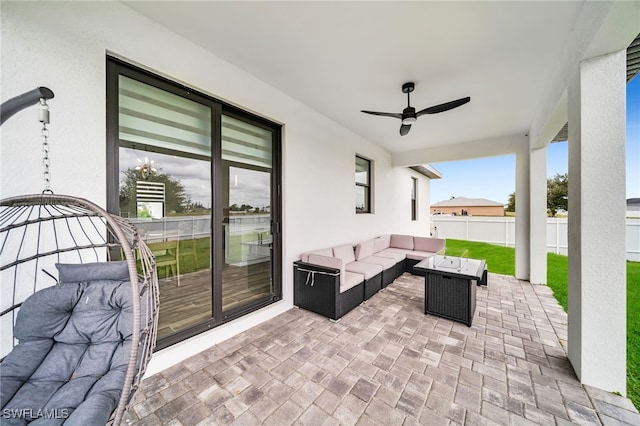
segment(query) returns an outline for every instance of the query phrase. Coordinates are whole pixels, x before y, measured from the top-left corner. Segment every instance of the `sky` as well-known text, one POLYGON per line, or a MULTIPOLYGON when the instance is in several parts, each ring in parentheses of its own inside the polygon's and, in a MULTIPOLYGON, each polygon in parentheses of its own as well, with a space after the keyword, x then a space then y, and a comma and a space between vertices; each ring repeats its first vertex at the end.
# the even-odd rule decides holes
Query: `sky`
MULTIPOLYGON (((430 186, 430 200, 432 204, 455 197, 462 196, 469 198, 483 198, 507 204, 509 195, 515 191, 515 155, 504 156, 433 164, 430 164, 443 174, 441 179, 432 180, 430 186)), ((626 198, 640 198, 640 76, 636 76, 627 86, 626 149, 626 198)), ((557 174, 568 173, 568 142, 558 142, 549 144, 547 148, 547 177, 551 178, 557 174)))
MULTIPOLYGON (((208 208, 212 206, 211 197, 211 180, 210 163, 206 161, 201 161, 153 152, 148 152, 125 148, 120 148, 120 175, 122 180, 124 171, 144 163, 153 161, 153 165, 159 172, 169 174, 182 183, 192 202, 198 202, 203 206, 208 208)), ((270 173, 235 167, 229 167, 229 205, 235 204, 239 205, 246 204, 255 207, 265 207, 270 206, 270 173)))

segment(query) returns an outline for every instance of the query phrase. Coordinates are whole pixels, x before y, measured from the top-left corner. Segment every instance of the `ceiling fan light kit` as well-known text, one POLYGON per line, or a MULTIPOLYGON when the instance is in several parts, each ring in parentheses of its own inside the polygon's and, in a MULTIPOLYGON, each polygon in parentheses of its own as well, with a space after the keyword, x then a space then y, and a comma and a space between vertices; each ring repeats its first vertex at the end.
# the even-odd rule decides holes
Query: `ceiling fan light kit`
POLYGON ((416 113, 415 108, 410 105, 410 93, 414 91, 415 85, 413 82, 407 82, 402 85, 402 92, 407 94, 407 106, 402 113, 390 113, 362 110, 361 112, 373 115, 386 116, 401 119, 402 123, 400 129, 400 135, 403 136, 408 133, 412 125, 421 115, 438 113, 447 111, 456 108, 469 102, 471 97, 467 97, 426 108, 416 113))

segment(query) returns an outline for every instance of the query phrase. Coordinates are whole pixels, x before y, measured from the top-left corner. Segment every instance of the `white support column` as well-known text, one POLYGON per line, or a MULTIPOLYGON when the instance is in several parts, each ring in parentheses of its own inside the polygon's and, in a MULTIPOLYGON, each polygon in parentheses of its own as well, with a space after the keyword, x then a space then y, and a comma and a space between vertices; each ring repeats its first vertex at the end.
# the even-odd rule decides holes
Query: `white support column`
POLYGON ((568 356, 581 382, 606 390, 626 394, 626 278, 625 247, 625 90, 626 52, 622 50, 582 62, 569 87, 569 259, 568 356))
POLYGON ((538 284, 546 284, 547 280, 547 252, 546 248, 547 242, 547 184, 546 171, 547 165, 547 149, 546 148, 534 149, 530 151, 530 231, 530 282, 538 284))
POLYGON ((530 270, 530 173, 530 159, 528 145, 519 150, 516 154, 516 201, 515 236, 515 259, 516 257, 515 274, 516 278, 524 280, 529 280, 530 270))

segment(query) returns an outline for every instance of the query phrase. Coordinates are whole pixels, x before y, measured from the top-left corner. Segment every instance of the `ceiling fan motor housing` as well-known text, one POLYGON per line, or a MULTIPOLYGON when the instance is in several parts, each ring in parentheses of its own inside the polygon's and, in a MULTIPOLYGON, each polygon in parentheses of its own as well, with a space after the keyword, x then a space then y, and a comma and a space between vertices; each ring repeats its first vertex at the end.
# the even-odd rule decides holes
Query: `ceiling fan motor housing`
POLYGON ((402 124, 410 124, 414 123, 417 119, 417 117, 416 112, 414 107, 408 106, 403 110, 402 117, 402 124))

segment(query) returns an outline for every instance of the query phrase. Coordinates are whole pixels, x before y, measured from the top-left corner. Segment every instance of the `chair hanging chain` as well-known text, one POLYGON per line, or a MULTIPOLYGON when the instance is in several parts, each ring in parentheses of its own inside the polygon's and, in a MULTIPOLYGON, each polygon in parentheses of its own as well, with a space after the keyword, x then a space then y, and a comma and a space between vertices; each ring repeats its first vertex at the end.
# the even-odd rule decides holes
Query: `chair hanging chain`
POLYGON ((43 193, 53 193, 50 188, 50 179, 51 181, 50 172, 49 145, 48 141, 49 133, 47 126, 50 122, 49 117, 49 108, 45 98, 40 98, 40 108, 38 112, 39 121, 42 123, 42 140, 43 162, 44 188, 43 193))

